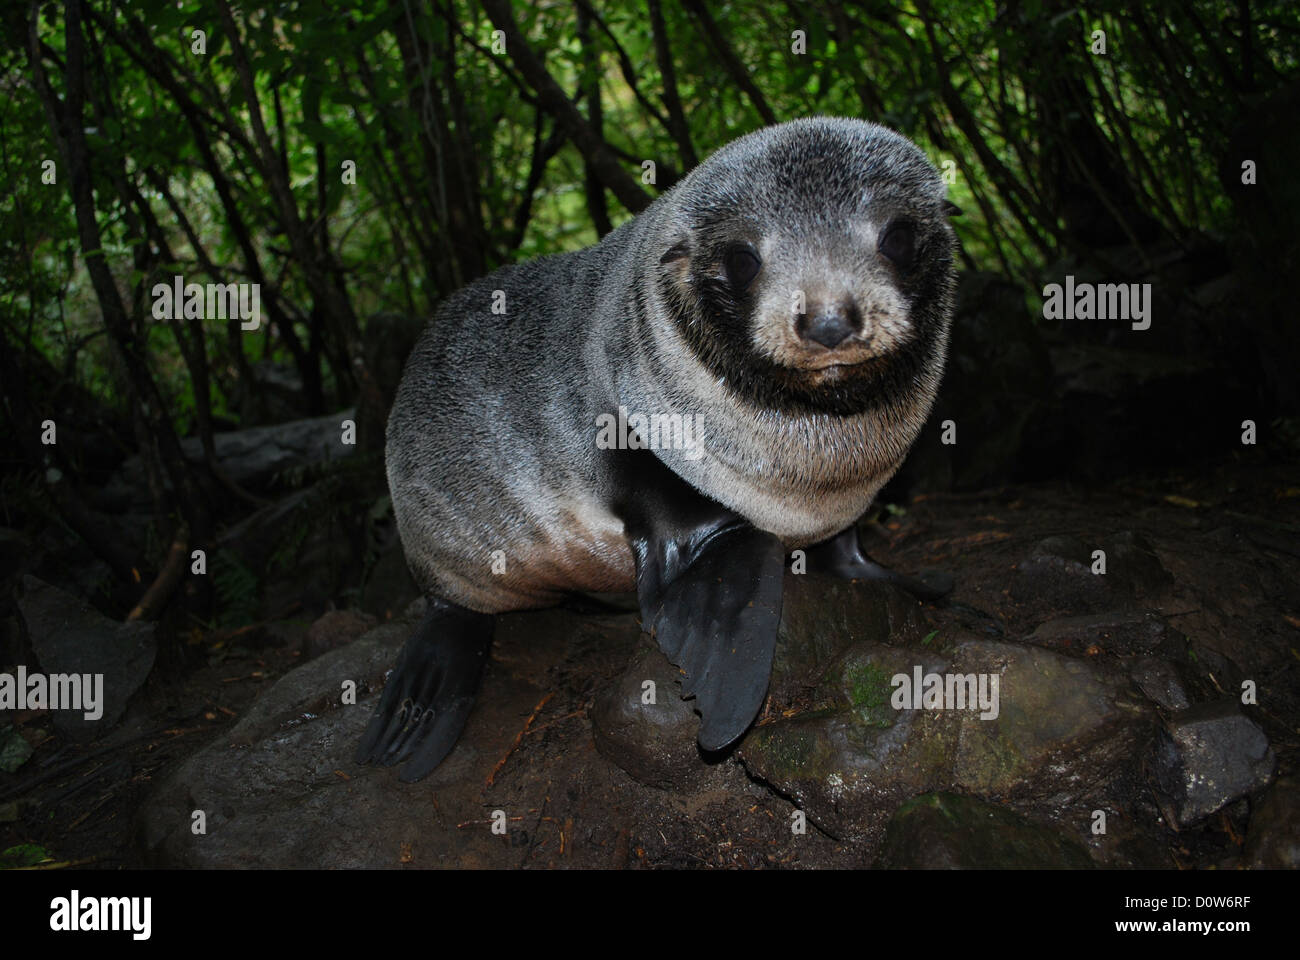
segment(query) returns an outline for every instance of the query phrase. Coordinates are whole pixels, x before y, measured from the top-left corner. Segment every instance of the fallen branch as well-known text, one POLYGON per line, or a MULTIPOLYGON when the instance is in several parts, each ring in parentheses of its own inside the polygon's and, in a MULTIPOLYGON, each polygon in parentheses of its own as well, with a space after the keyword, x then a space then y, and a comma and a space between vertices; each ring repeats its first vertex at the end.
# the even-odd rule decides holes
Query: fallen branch
POLYGON ((518 748, 540 711, 553 696, 553 692, 549 693, 538 703, 511 745, 489 775, 485 785, 489 787, 494 784, 495 776, 504 766, 511 754, 518 748))
POLYGON ((138 603, 127 616, 127 621, 144 620, 152 619, 166 604, 180 582, 188 552, 188 528, 182 523, 175 536, 166 561, 161 571, 138 603))

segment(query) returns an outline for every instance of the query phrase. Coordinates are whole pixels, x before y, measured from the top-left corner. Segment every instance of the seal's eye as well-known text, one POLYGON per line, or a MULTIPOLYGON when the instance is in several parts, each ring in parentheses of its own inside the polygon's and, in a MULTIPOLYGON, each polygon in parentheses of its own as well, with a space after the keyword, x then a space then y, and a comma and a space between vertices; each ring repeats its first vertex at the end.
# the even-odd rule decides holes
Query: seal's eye
POLYGON ((736 288, 741 289, 748 287, 761 268, 761 261, 755 252, 747 247, 733 247, 724 255, 724 268, 729 280, 736 288))
POLYGON ((880 252, 902 270, 910 268, 915 258, 916 246, 915 228, 912 223, 905 221, 898 221, 888 226, 879 243, 880 252))

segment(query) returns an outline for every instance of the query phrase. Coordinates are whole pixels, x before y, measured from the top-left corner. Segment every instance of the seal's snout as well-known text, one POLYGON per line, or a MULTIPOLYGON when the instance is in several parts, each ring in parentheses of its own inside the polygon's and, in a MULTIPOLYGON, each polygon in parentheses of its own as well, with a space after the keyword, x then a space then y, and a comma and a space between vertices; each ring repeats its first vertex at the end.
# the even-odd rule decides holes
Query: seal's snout
POLYGON ((805 281, 792 308, 780 292, 771 295, 754 322, 753 342, 758 351, 787 369, 807 371, 820 380, 826 371, 841 378, 870 361, 882 359, 905 343, 911 328, 907 305, 891 284, 860 283, 857 290, 831 288, 805 281), (800 309, 805 292, 807 309, 800 309))
POLYGON ((811 318, 805 314, 798 315, 796 319, 796 332, 802 340, 815 342, 828 349, 834 349, 839 346, 851 336, 861 331, 862 323, 861 313, 855 303, 850 301, 831 305, 819 311, 811 318))

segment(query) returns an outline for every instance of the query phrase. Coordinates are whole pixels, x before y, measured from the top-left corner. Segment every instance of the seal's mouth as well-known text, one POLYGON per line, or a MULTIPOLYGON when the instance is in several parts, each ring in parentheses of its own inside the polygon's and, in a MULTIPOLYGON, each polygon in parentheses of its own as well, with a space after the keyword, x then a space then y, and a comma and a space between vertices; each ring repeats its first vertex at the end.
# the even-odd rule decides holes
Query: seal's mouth
POLYGON ((873 365, 886 363, 887 357, 867 343, 855 343, 829 350, 824 349, 792 351, 793 356, 789 356, 786 365, 794 369, 816 374, 849 374, 868 369, 873 365))
POLYGON ((797 410, 846 415, 861 413, 902 394, 916 379, 925 354, 905 343, 896 350, 851 358, 823 355, 815 360, 818 366, 794 366, 790 362, 778 363, 766 358, 752 357, 752 369, 763 372, 761 376, 745 382, 761 406, 785 410, 797 410))
POLYGON ((831 357, 814 359, 803 365, 802 369, 814 371, 850 370, 870 363, 877 358, 873 356, 861 359, 853 360, 831 357))

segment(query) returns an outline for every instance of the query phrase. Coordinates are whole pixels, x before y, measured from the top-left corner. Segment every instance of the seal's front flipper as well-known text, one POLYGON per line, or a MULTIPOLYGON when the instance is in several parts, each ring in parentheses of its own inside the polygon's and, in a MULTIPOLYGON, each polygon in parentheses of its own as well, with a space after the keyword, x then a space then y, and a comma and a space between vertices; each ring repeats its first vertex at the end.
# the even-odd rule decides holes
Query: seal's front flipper
MULTIPOLYGON (((695 696, 702 721, 698 739, 703 750, 722 750, 741 736, 758 714, 767 692, 781 612, 784 548, 779 539, 743 524, 720 531, 707 540, 684 568, 671 574, 666 587, 642 597, 644 628, 653 635, 668 659, 683 670, 682 696, 695 696)), ((658 571, 645 579, 651 582, 659 579, 658 571)))
POLYGON ((826 573, 846 579, 859 579, 892 583, 922 600, 937 601, 950 594, 954 586, 952 575, 940 572, 926 572, 919 578, 912 578, 881 566, 870 559, 862 547, 858 528, 855 523, 839 534, 806 550, 809 570, 826 573))
POLYGON ((425 617, 404 646, 356 753, 355 762, 388 765, 406 762, 398 778, 404 782, 418 781, 438 766, 455 745, 474 702, 492 638, 494 618, 432 597, 425 617))
POLYGON ((696 492, 649 454, 628 461, 636 466, 635 495, 618 507, 636 562, 638 598, 644 630, 653 636, 669 660, 683 671, 682 696, 694 696, 702 721, 698 739, 703 750, 722 750, 741 736, 758 714, 767 691, 781 611, 785 550, 779 539, 748 524, 743 518, 696 492))

